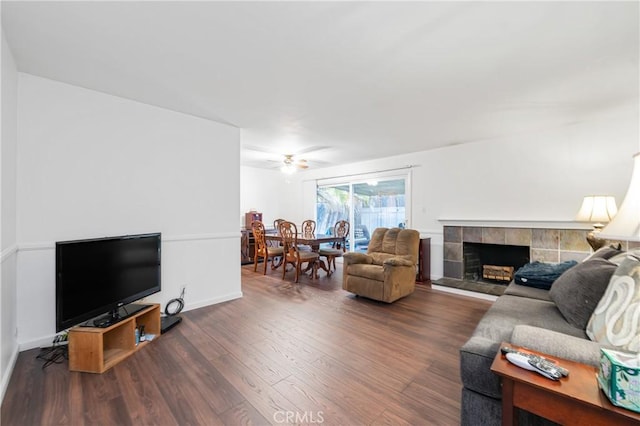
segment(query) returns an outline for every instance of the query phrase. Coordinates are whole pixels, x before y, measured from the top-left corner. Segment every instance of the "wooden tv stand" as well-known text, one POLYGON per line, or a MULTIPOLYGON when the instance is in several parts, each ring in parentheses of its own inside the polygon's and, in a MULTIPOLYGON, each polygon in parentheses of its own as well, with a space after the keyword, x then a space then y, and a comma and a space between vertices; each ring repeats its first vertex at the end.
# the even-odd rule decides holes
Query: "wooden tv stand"
POLYGON ((139 349, 151 342, 145 341, 135 345, 135 328, 144 325, 145 334, 154 334, 157 338, 160 334, 160 304, 153 304, 131 316, 112 325, 104 328, 75 326, 69 330, 68 344, 69 356, 69 370, 74 371, 97 373, 102 373, 134 353, 139 349))

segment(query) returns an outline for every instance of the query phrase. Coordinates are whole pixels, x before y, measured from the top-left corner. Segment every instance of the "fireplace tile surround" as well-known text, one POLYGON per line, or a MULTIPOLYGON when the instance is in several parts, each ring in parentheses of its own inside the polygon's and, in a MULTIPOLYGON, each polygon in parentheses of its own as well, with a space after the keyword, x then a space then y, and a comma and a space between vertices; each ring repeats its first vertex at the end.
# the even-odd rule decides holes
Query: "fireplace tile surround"
MULTIPOLYGON (((571 260, 581 261, 591 253, 591 249, 586 240, 588 230, 574 229, 522 228, 471 226, 444 226, 443 277, 461 280, 464 276, 463 263, 463 242, 526 246, 530 247, 530 260, 544 262, 561 262, 571 260)), ((640 242, 612 241, 610 243, 621 243, 623 250, 640 248, 640 242)))

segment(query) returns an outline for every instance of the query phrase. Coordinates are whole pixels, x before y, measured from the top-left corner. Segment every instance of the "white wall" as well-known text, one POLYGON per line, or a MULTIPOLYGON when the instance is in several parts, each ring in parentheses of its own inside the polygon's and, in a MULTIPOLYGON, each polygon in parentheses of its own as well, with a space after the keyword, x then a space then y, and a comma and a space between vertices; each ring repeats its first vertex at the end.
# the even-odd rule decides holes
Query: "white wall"
POLYGON ((289 176, 282 173, 278 170, 269 170, 250 167, 241 167, 240 190, 240 211, 239 226, 245 226, 245 213, 253 209, 259 212, 263 213, 263 221, 267 227, 272 226, 274 220, 280 218, 289 218, 289 210, 285 207, 285 202, 291 189, 298 191, 298 186, 291 183, 289 176))
POLYGON ((2 119, 1 150, 1 170, 0 177, 2 194, 0 213, 0 326, 0 400, 3 399, 18 352, 18 346, 16 334, 17 320, 17 275, 16 268, 17 254, 16 231, 16 156, 17 134, 17 104, 18 74, 12 54, 6 42, 4 32, 2 32, 1 43, 1 115, 2 119))
POLYGON ((515 137, 483 141, 373 161, 355 163, 344 166, 308 171, 293 176, 297 183, 299 198, 285 201, 287 210, 292 216, 303 217, 305 208, 315 197, 312 182, 318 179, 398 168, 411 165, 412 199, 410 226, 420 231, 423 237, 432 237, 432 251, 431 267, 433 280, 442 277, 442 219, 549 221, 572 221, 585 194, 612 194, 621 203, 627 188, 633 166, 632 155, 639 150, 638 109, 637 99, 634 103, 602 111, 573 125, 515 137))
POLYGON ((26 74, 19 73, 18 130, 19 134, 18 153, 18 325, 21 348, 27 348, 48 340, 55 330, 55 306, 54 241, 162 231, 162 292, 146 299, 163 303, 179 295, 181 286, 187 285, 185 300, 187 309, 241 297, 240 270, 228 266, 238 264, 239 242, 239 130, 229 126, 26 74))

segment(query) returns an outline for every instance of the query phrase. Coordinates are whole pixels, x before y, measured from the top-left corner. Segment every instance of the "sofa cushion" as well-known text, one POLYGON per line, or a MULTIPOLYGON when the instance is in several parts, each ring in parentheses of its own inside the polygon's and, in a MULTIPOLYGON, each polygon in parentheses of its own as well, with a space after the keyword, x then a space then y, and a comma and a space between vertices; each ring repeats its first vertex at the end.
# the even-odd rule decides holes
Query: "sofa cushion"
POLYGON ((367 249, 367 253, 379 252, 383 252, 383 239, 388 229, 389 228, 384 228, 380 227, 375 229, 372 234, 367 249))
POLYGON ((629 255, 632 255, 640 258, 640 249, 634 249, 626 252, 622 252, 608 259, 610 261, 615 264, 620 265, 625 258, 629 255))
POLYGON ((539 327, 583 338, 587 337, 584 330, 573 326, 566 321, 553 302, 507 295, 503 295, 497 299, 478 324, 472 335, 481 335, 497 342, 508 341, 515 326, 523 324, 539 327))
POLYGON ((400 228, 389 228, 384 234, 382 241, 382 247, 381 251, 386 253, 395 254, 399 251, 399 247, 397 247, 400 242, 398 238, 399 234, 401 230, 400 228))
POLYGON ((602 247, 594 252, 582 261, 584 262, 596 258, 609 259, 624 252, 621 249, 618 244, 619 247, 609 246, 602 247))
POLYGON ((519 284, 514 281, 512 281, 505 290, 503 294, 508 295, 531 298, 540 300, 551 301, 549 294, 549 290, 536 288, 522 285, 519 284))
POLYGON ((379 252, 372 252, 368 254, 372 259, 374 265, 383 265, 384 261, 391 258, 396 257, 394 256, 396 255, 387 253, 379 252))
POLYGON ((367 250, 367 254, 380 253, 384 253, 398 256, 402 256, 412 260, 417 263, 419 251, 419 234, 415 230, 396 228, 376 228, 373 233, 367 250))
POLYGON ((640 259, 632 255, 628 255, 616 269, 602 298, 599 302, 590 319, 586 329, 588 337, 602 344, 612 346, 618 349, 636 352, 640 351, 640 323, 638 319, 640 312, 640 259))
POLYGON ((370 279, 378 281, 384 281, 384 271, 383 267, 379 265, 369 264, 354 264, 349 266, 349 275, 370 279))
POLYGON ((384 266, 390 266, 394 267, 403 266, 411 268, 415 268, 415 262, 414 262, 410 259, 407 258, 407 256, 396 256, 385 260, 383 263, 384 266))
POLYGON ((504 341, 510 341, 515 326, 522 324, 543 328, 578 337, 587 338, 584 330, 572 326, 564 318, 553 302, 510 295, 503 295, 497 299, 478 324, 471 337, 460 350, 460 359, 461 377, 463 384, 466 388, 494 398, 501 398, 500 379, 490 371, 490 366, 499 348, 500 343, 504 341))
POLYGON ((602 258, 597 257, 581 263, 564 272, 553 284, 549 292, 550 297, 564 317, 572 325, 579 328, 585 329, 592 314, 603 295, 616 268, 616 265, 602 258))
POLYGON ((529 348, 548 355, 598 367, 600 359, 600 351, 601 345, 588 339, 579 337, 571 336, 542 328, 525 325, 519 325, 514 328, 511 339, 511 343, 522 347, 529 348))
POLYGON ((372 264, 373 260, 370 256, 364 253, 356 252, 346 252, 343 256, 345 264, 347 265, 360 263, 365 264, 372 264))

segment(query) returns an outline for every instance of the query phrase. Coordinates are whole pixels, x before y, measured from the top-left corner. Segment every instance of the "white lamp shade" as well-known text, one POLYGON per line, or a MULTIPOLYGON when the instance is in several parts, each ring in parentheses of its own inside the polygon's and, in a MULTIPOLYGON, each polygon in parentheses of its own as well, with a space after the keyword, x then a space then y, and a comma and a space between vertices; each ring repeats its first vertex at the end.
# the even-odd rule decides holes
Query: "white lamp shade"
POLYGON ((625 197, 616 216, 600 233, 599 237, 608 239, 634 241, 640 241, 640 153, 634 154, 634 168, 629 186, 625 197))
POLYGON ((617 214, 617 208, 614 196, 607 196, 593 195, 591 196, 585 196, 581 207, 576 217, 576 221, 596 223, 601 226, 604 223, 608 223, 617 214))

